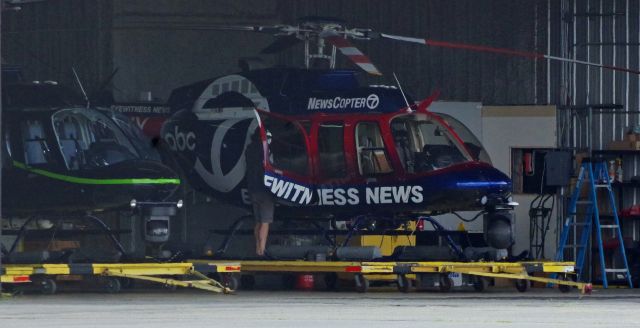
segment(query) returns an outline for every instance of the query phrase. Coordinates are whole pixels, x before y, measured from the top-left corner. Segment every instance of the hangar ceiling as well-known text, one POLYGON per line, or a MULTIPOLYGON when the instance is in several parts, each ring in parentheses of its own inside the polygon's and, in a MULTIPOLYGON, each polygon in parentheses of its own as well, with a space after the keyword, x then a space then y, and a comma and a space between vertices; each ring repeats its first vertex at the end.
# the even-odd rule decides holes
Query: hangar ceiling
MULTIPOLYGON (((155 97, 164 100, 172 88, 194 81, 236 71, 238 58, 256 55, 272 38, 249 33, 212 31, 210 27, 217 24, 247 23, 256 24, 294 23, 297 18, 310 15, 331 16, 347 19, 351 26, 368 27, 391 33, 528 50, 546 50, 547 25, 537 23, 536 18, 547 14, 547 1, 472 0, 458 1, 403 1, 401 6, 395 1, 292 1, 288 0, 266 1, 215 1, 191 0, 178 2, 163 0, 113 1, 99 0, 93 1, 59 0, 25 6, 22 11, 4 13, 2 30, 4 41, 3 57, 6 62, 23 65, 27 78, 36 80, 53 79, 72 84, 70 66, 76 67, 87 84, 96 86, 115 69, 119 70, 114 80, 114 94, 117 100, 133 100, 141 91, 151 91, 155 97)), ((546 82, 544 65, 522 59, 444 49, 434 49, 380 40, 356 44, 389 76, 371 83, 392 83, 390 72, 396 72, 407 89, 417 97, 425 96, 440 88, 444 100, 479 101, 490 104, 525 104, 546 102, 546 82)), ((263 57, 266 64, 297 65, 302 61, 294 50, 277 56, 263 57)), ((350 68, 354 67, 341 58, 340 66, 350 68)))

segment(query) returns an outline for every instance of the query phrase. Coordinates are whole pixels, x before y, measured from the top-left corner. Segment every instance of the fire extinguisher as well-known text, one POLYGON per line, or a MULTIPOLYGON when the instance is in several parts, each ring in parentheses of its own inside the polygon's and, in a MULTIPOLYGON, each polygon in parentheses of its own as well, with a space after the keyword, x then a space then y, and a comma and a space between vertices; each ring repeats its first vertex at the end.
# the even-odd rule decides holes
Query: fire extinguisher
POLYGON ((535 166, 535 162, 534 160, 535 156, 533 151, 529 151, 531 152, 525 152, 523 155, 523 159, 524 173, 526 176, 530 176, 534 175, 535 166))

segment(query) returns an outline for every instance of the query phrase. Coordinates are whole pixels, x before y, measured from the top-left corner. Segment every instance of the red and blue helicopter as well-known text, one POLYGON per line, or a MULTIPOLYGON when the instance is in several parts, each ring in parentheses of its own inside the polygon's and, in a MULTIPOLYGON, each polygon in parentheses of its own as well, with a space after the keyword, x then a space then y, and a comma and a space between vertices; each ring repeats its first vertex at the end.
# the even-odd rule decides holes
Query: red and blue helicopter
MULTIPOLYGON (((279 205, 275 210, 276 219, 290 217, 316 219, 348 220, 357 216, 380 222, 415 220, 419 216, 474 210, 484 212, 485 239, 490 246, 500 249, 508 248, 513 242, 512 219, 511 179, 491 165, 488 155, 476 137, 462 124, 452 117, 427 111, 437 94, 416 103, 400 86, 360 85, 355 71, 335 69, 337 50, 372 76, 382 74, 349 40, 391 39, 428 45, 497 53, 534 59, 571 60, 535 53, 406 37, 375 32, 368 29, 348 29, 341 20, 312 17, 303 19, 297 25, 253 26, 220 26, 222 30, 247 31, 273 34, 277 39, 262 52, 274 53, 304 42, 305 68, 271 68, 250 70, 202 81, 174 90, 168 102, 175 114, 163 125, 162 138, 177 155, 183 170, 194 187, 211 195, 248 205, 245 174, 245 152, 255 130, 259 132, 263 153, 264 184, 279 205), (325 63, 325 69, 312 69, 317 61, 325 63)), ((600 64, 581 63, 596 66, 600 64)))

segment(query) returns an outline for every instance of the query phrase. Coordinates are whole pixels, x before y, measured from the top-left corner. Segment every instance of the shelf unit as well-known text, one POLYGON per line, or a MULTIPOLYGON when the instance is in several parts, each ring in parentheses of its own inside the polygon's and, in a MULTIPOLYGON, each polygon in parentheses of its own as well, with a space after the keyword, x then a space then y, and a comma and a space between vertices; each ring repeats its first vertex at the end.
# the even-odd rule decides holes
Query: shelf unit
MULTIPOLYGON (((602 158, 608 160, 622 157, 624 174, 622 182, 614 182, 612 187, 616 193, 617 200, 616 204, 619 214, 622 210, 635 204, 640 204, 640 183, 629 179, 640 172, 640 150, 616 150, 606 149, 609 140, 618 140, 622 135, 608 132, 604 127, 610 127, 613 122, 623 122, 617 118, 623 115, 638 114, 640 111, 633 111, 625 110, 624 106, 619 104, 590 104, 582 106, 571 106, 559 107, 558 126, 558 143, 561 149, 573 151, 574 155, 581 152, 586 152, 588 157, 595 158, 602 158)), ((638 216, 619 216, 621 226, 625 240, 631 239, 635 242, 632 244, 625 244, 626 248, 635 248, 635 244, 640 241, 640 215, 638 216)), ((640 256, 634 252, 627 251, 627 255, 634 254, 630 261, 632 276, 640 276, 640 269, 634 270, 633 265, 640 266, 640 256)), ((613 217, 604 213, 600 217, 605 219, 613 217)), ((598 279, 597 274, 591 273, 591 278, 598 279)), ((593 252, 589 257, 589 263, 593 257, 593 252)))

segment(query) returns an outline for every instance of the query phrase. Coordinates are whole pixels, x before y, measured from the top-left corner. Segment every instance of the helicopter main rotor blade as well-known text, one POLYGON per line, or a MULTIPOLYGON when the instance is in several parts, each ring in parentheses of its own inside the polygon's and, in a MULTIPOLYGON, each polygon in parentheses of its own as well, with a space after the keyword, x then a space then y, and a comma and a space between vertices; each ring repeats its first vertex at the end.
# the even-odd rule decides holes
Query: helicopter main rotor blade
POLYGON ((536 60, 546 59, 578 64, 629 73, 640 74, 640 71, 624 67, 608 65, 586 61, 554 56, 542 53, 523 51, 505 48, 501 48, 479 45, 441 41, 428 39, 409 37, 380 33, 380 37, 399 41, 415 43, 430 46, 455 49, 461 49, 473 51, 500 54, 525 58, 536 60))
POLYGON ((337 48, 340 52, 351 60, 351 61, 369 74, 381 76, 382 74, 375 66, 368 57, 357 48, 347 39, 343 37, 336 33, 323 33, 319 36, 337 48))
POLYGON ((270 34, 277 36, 280 35, 291 35, 302 30, 294 26, 286 25, 272 25, 268 26, 262 25, 209 25, 205 27, 208 30, 231 31, 237 31, 254 32, 270 34))

